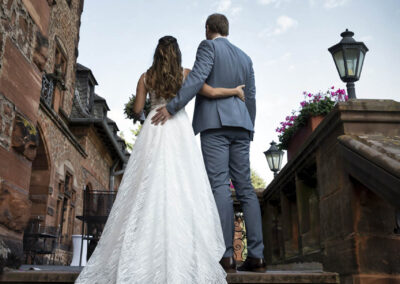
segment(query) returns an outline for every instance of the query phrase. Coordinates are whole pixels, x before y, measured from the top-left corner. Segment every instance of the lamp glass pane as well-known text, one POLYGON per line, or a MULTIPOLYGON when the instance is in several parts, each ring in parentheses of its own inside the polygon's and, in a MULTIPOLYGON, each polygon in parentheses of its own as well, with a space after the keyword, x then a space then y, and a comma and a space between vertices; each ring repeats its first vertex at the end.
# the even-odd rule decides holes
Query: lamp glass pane
POLYGON ((357 72, 357 76, 359 79, 363 65, 364 57, 364 52, 361 51, 360 53, 359 66, 357 72))
POLYGON ((280 155, 279 166, 278 170, 279 169, 280 171, 282 163, 284 155, 284 152, 282 151, 280 151, 280 155))
POLYGON ((271 171, 272 169, 273 171, 273 161, 272 156, 269 152, 267 155, 266 153, 266 157, 268 164, 268 165, 271 171))
POLYGON ((339 72, 340 77, 344 77, 345 75, 345 68, 343 55, 343 51, 341 50, 338 51, 333 54, 333 55, 335 63, 339 72))
POLYGON ((351 49, 346 49, 345 53, 347 66, 347 72, 348 76, 356 76, 356 71, 358 59, 359 51, 359 49, 355 48, 349 48, 351 49))
POLYGON ((273 168, 274 170, 278 170, 279 168, 280 156, 279 152, 275 152, 272 154, 273 164, 273 168))

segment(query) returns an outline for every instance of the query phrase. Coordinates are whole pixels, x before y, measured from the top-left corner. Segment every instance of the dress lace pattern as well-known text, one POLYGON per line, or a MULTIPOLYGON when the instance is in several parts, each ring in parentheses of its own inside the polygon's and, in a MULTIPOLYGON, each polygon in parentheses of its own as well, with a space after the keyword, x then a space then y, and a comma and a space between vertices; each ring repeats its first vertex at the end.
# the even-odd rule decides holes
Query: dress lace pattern
POLYGON ((201 153, 194 136, 190 121, 184 109, 178 112, 162 126, 151 125, 151 117, 156 113, 154 108, 167 104, 166 100, 150 93, 152 110, 147 118, 135 143, 113 206, 99 242, 87 264, 78 276, 75 283, 100 284, 121 283, 156 283, 187 284, 191 283, 208 284, 226 283, 226 273, 218 263, 225 251, 225 246, 218 213, 203 161, 201 153))

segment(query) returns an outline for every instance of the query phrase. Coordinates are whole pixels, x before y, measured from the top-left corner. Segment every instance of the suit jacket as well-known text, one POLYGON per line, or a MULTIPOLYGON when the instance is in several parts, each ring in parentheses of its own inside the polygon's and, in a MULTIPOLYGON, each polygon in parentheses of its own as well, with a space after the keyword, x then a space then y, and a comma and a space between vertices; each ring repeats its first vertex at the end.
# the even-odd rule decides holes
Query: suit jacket
POLYGON ((251 131, 251 140, 253 139, 256 110, 254 71, 250 57, 237 47, 230 43, 225 37, 220 37, 213 40, 205 40, 201 42, 198 48, 194 65, 192 70, 186 79, 182 87, 177 94, 166 106, 168 111, 173 115, 182 108, 197 94, 193 118, 193 126, 195 134, 210 129, 220 128, 225 126, 240 127, 251 131), (203 87, 204 82, 213 87, 233 88, 245 83, 245 102, 241 101, 237 96, 215 99, 211 99, 201 95, 196 93, 203 87))

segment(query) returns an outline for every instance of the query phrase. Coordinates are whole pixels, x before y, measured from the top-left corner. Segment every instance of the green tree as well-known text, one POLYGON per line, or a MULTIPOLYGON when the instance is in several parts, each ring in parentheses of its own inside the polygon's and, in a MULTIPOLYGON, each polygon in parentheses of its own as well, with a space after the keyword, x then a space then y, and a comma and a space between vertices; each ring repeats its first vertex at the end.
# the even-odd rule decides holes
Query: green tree
POLYGON ((124 135, 123 131, 121 131, 117 134, 124 140, 126 146, 130 153, 132 151, 133 147, 133 143, 128 142, 124 135))
MULTIPOLYGON (((142 128, 142 124, 140 124, 134 129, 130 129, 131 132, 134 137, 134 139, 135 141, 140 132, 142 128)), ((137 125, 136 123, 135 126, 137 125)))
POLYGON ((119 132, 119 136, 124 140, 127 147, 130 152, 132 151, 133 147, 137 137, 139 134, 142 128, 142 124, 135 123, 135 128, 129 130, 133 136, 132 140, 130 141, 127 140, 124 135, 123 131, 121 131, 119 132))
POLYGON ((265 182, 258 174, 255 170, 251 169, 251 180, 252 184, 255 189, 261 188, 265 188, 266 187, 266 183, 265 182))

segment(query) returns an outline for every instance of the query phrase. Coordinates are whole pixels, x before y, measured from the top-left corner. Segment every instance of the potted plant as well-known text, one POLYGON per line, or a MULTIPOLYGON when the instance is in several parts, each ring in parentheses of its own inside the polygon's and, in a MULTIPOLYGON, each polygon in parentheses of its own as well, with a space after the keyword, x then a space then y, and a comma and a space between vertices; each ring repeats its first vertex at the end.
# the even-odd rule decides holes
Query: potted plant
POLYGON ((304 100, 300 104, 300 109, 292 111, 291 115, 286 117, 285 121, 281 122, 279 127, 275 131, 279 133, 278 137, 280 142, 279 147, 281 149, 287 150, 288 156, 288 160, 290 160, 308 137, 315 129, 323 119, 333 108, 339 101, 347 101, 348 97, 344 89, 335 89, 333 86, 325 92, 319 92, 315 94, 308 92, 303 92, 304 100))

